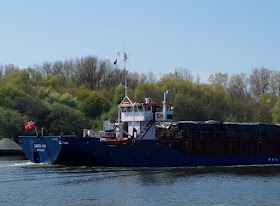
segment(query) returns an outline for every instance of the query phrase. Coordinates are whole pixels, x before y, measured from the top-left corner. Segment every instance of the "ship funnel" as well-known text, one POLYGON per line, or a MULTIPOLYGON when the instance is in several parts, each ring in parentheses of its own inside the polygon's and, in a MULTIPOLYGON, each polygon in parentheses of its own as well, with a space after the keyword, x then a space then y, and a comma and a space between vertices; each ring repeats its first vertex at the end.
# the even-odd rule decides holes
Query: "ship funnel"
POLYGON ((164 103, 163 107, 163 111, 164 119, 168 118, 167 117, 167 104, 166 106, 167 102, 166 99, 169 94, 169 90, 168 90, 164 92, 164 100, 163 105, 164 103))
POLYGON ((170 91, 168 90, 165 92, 167 96, 168 94, 169 96, 170 91))
POLYGON ((145 98, 145 103, 148 104, 149 104, 149 98, 147 98, 149 97, 145 98))

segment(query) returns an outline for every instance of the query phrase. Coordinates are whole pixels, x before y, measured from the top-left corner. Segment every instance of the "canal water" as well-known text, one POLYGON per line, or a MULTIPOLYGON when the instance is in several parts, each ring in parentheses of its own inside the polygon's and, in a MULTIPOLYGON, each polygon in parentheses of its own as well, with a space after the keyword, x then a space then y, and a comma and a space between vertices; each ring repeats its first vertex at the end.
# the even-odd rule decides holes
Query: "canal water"
POLYGON ((0 159, 0 206, 45 205, 82 205, 86 206, 93 205, 161 205, 215 205, 219 206, 226 205, 280 205, 280 166, 225 167, 203 168, 126 168, 90 167, 70 167, 40 164, 34 164, 27 160, 4 159, 0 159))

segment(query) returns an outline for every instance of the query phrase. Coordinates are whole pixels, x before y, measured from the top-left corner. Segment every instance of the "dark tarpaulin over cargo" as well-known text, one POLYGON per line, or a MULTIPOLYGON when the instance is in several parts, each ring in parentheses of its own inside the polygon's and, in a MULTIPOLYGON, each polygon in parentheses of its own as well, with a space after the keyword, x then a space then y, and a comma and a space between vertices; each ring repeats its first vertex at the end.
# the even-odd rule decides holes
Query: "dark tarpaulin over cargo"
POLYGON ((190 137, 188 138, 247 138, 256 138, 260 139, 269 138, 280 138, 280 125, 275 125, 260 123, 234 123, 230 122, 210 121, 203 122, 195 121, 181 121, 167 125, 168 129, 170 130, 181 132, 184 138, 190 137))

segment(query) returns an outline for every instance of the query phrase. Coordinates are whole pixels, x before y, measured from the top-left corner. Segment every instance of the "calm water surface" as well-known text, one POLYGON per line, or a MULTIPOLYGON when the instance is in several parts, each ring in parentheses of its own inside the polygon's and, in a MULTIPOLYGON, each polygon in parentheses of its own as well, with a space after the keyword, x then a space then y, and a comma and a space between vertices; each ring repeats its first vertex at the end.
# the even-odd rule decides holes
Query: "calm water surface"
POLYGON ((29 163, 29 160, 6 160, 0 159, 0 206, 13 205, 162 205, 254 205, 280 205, 280 166, 275 166, 230 167, 208 168, 119 168, 97 167, 70 167, 29 163))

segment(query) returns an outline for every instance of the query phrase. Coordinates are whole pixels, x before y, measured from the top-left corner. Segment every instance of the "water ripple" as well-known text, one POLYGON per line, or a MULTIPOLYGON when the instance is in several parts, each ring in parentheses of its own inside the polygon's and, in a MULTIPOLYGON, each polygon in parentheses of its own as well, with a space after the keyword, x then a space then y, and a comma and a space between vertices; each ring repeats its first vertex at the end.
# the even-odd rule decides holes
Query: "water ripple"
POLYGON ((35 164, 25 160, 17 161, 0 161, 0 187, 6 189, 2 189, 0 195, 0 205, 101 205, 216 205, 278 205, 280 201, 280 196, 277 194, 280 187, 280 166, 258 166, 214 167, 208 168, 204 167, 184 168, 125 168, 103 167, 68 167, 57 165, 35 164))

